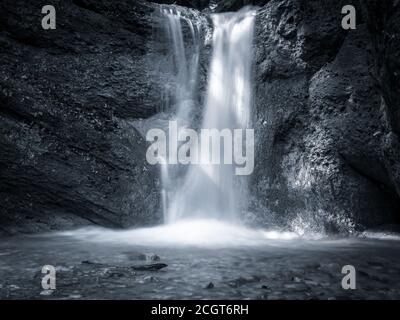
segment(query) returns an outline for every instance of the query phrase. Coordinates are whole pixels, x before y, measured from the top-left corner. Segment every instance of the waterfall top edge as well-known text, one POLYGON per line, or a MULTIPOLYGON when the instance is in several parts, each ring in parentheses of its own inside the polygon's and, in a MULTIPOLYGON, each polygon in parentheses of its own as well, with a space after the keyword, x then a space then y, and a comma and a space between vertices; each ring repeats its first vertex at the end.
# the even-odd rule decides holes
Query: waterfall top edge
POLYGON ((252 6, 248 6, 243 8, 238 11, 234 12, 212 13, 211 12, 210 17, 214 23, 219 22, 227 22, 232 21, 235 23, 247 18, 252 18, 256 16, 257 12, 258 11, 254 10, 252 6))
POLYGON ((183 14, 185 14, 181 17, 184 17, 186 13, 188 15, 201 16, 201 15, 205 16, 222 15, 235 15, 242 14, 257 15, 257 11, 261 8, 258 6, 252 5, 248 5, 243 7, 236 11, 224 11, 220 12, 209 9, 200 10, 175 4, 159 4, 159 10, 164 13, 169 14, 173 14, 181 16, 183 14))
POLYGON ((254 15, 256 15, 259 8, 259 7, 251 5, 247 5, 249 6, 245 6, 240 9, 236 11, 217 12, 211 12, 210 15, 237 15, 242 14, 246 15, 247 14, 256 16, 254 15))

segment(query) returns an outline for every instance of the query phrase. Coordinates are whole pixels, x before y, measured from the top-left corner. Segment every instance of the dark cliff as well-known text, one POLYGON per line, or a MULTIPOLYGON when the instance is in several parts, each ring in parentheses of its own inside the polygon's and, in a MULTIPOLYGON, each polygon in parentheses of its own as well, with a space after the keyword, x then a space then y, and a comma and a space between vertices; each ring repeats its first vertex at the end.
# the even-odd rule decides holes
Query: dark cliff
POLYGON ((157 44, 152 43, 153 27, 158 25, 151 16, 155 8, 152 4, 130 1, 71 1, 52 1, 57 10, 57 30, 43 30, 41 26, 43 1, 1 1, 0 8, 2 15, 0 22, 0 135, 1 197, 0 230, 9 233, 64 228, 93 222, 104 226, 123 227, 159 222, 158 207, 158 169, 148 165, 145 158, 146 143, 134 127, 131 121, 153 115, 160 106, 159 75, 154 76, 152 60, 157 61, 157 57, 152 57, 157 44))
MULTIPOLYGON (((162 107, 162 96, 166 84, 174 81, 169 72, 168 47, 160 35, 159 4, 172 1, 110 1, 78 0, 52 1, 57 10, 57 30, 42 30, 41 23, 43 1, 6 1, 0 4, 0 161, 0 233, 31 232, 72 227, 92 223, 114 227, 154 224, 160 221, 158 169, 146 163, 146 143, 134 124, 158 113, 162 107)), ((348 1, 285 0, 257 1, 212 1, 216 11, 236 10, 246 4, 259 5, 255 35, 254 116, 257 144, 254 173, 251 178, 250 218, 264 224, 277 223, 301 230, 349 231, 399 222, 400 218, 400 100, 400 21, 396 18, 400 12, 398 1, 353 1, 357 11, 357 30, 341 29, 341 9, 348 1)), ((208 1, 187 1, 177 3, 208 12, 208 1)))
POLYGON ((344 1, 271 1, 259 11, 256 40, 256 75, 255 128, 259 146, 256 156, 256 170, 253 176, 253 194, 257 195, 257 205, 262 206, 259 211, 276 220, 287 219, 293 228, 300 230, 350 231, 399 221, 400 214, 398 161, 399 149, 397 134, 399 99, 398 82, 395 78, 399 70, 398 47, 399 43, 398 24, 393 20, 400 8, 389 1, 354 2, 357 12, 357 30, 344 30, 341 26, 341 8, 348 3, 344 1))

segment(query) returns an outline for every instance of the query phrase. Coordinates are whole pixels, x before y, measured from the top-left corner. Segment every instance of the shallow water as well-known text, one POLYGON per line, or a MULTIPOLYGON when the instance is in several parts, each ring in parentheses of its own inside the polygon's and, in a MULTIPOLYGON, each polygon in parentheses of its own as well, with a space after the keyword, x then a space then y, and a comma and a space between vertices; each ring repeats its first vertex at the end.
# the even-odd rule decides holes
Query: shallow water
POLYGON ((243 299, 349 299, 378 298, 387 299, 400 298, 400 241, 394 236, 388 240, 364 238, 324 239, 311 240, 271 231, 245 229, 237 226, 216 225, 212 228, 203 220, 203 225, 199 224, 197 229, 181 233, 188 225, 142 229, 126 231, 113 231, 101 229, 83 229, 75 231, 35 236, 21 236, 3 239, 0 243, 0 299, 34 298, 45 299, 243 299), (50 292, 41 289, 42 265, 54 265, 57 270, 57 290, 50 292), (342 266, 352 264, 357 270, 357 289, 345 290, 341 288, 342 266), (168 266, 157 271, 137 271, 130 267, 164 262, 168 266))

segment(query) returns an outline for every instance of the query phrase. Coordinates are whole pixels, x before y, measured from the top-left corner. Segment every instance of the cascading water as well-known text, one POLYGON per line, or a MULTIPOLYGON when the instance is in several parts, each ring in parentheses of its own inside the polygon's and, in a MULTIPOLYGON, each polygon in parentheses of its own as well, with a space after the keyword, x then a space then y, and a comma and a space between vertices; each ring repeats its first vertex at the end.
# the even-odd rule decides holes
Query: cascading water
MULTIPOLYGON (((166 101, 163 102, 167 109, 173 108, 175 112, 175 119, 180 127, 186 126, 190 120, 190 116, 195 108, 197 96, 198 74, 200 50, 200 38, 201 26, 204 22, 194 10, 185 9, 186 15, 191 15, 191 17, 186 16, 181 13, 179 6, 161 6, 161 12, 164 17, 166 32, 171 43, 173 63, 176 74, 175 89, 172 106, 168 94, 164 97, 166 101), (185 42, 184 27, 188 28, 190 47, 185 42)), ((169 221, 169 209, 170 197, 174 192, 173 187, 173 183, 176 178, 176 168, 169 165, 167 158, 161 158, 161 199, 164 221, 169 221)), ((170 148, 177 149, 178 145, 169 145, 170 148)))
POLYGON ((168 219, 167 213, 168 211, 168 195, 169 177, 168 166, 166 160, 162 158, 161 165, 161 186, 162 184, 161 193, 161 199, 164 222, 168 219))
MULTIPOLYGON (((189 17, 183 16, 177 7, 164 7, 162 12, 166 18, 166 31, 172 43, 174 59, 174 64, 177 70, 175 97, 175 106, 177 119, 187 121, 194 106, 196 97, 198 71, 200 48, 200 30, 201 20, 197 17, 194 23, 189 17), (190 31, 191 50, 187 50, 184 39, 182 19, 190 31)), ((192 15, 196 15, 193 11, 192 15)))
MULTIPOLYGON (((255 9, 248 7, 236 13, 211 14, 213 25, 212 51, 208 73, 204 107, 199 104, 198 73, 202 42, 206 37, 201 33, 207 31, 205 18, 195 11, 177 6, 163 6, 162 11, 173 54, 174 67, 176 76, 174 98, 165 102, 174 101, 169 107, 173 113, 168 114, 169 120, 175 120, 177 133, 192 124, 198 129, 234 130, 248 128, 251 124, 250 118, 252 101, 251 91, 252 42, 255 17, 255 9), (196 123, 195 108, 200 108, 203 112, 200 123, 196 123)), ((290 240, 298 236, 292 233, 251 229, 240 225, 238 217, 242 207, 246 205, 246 176, 236 176, 233 164, 221 160, 218 164, 210 161, 208 150, 203 150, 201 140, 197 152, 202 161, 198 164, 183 165, 169 163, 167 155, 160 156, 161 201, 165 224, 160 226, 122 231, 97 231, 83 230, 72 233, 78 237, 95 241, 96 239, 158 246, 162 245, 181 246, 190 245, 211 247, 250 246, 265 245, 276 240, 290 240)), ((165 130, 165 119, 155 118, 139 129, 143 132, 151 126, 165 130)), ((171 143, 168 135, 168 148, 177 151, 179 143, 171 143)), ((219 147, 221 151, 225 148, 225 143, 233 143, 229 139, 222 142, 219 147)))
MULTIPOLYGON (((227 129, 231 130, 248 127, 250 122, 251 94, 252 41, 255 16, 255 10, 246 8, 236 13, 214 14, 212 18, 214 27, 213 40, 213 50, 210 67, 203 121, 200 129, 216 129, 220 130, 227 129)), ((208 150, 200 150, 201 164, 191 165, 181 188, 177 189, 168 211, 168 222, 174 222, 186 218, 212 218, 233 221, 237 215, 240 207, 239 203, 246 203, 242 196, 247 192, 239 187, 244 184, 234 175, 234 169, 232 164, 226 164, 221 160, 219 164, 211 164, 208 150)), ((221 149, 225 148, 221 144, 221 149)))

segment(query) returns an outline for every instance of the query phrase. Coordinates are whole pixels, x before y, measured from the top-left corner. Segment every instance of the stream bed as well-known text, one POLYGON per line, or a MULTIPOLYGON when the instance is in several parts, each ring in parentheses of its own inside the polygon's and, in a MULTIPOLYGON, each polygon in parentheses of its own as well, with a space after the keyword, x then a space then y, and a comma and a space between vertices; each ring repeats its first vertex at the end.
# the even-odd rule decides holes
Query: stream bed
POLYGON ((7 299, 367 299, 400 299, 400 242, 397 238, 387 239, 353 238, 308 240, 304 239, 265 239, 263 243, 220 243, 216 246, 191 243, 178 246, 160 241, 143 245, 134 243, 140 239, 134 236, 125 241, 123 237, 111 242, 106 236, 120 231, 86 230, 77 232, 46 234, 42 235, 9 237, 0 240, 0 299, 7 299), (56 290, 42 290, 41 282, 44 275, 40 272, 45 264, 56 267, 56 290), (341 272, 343 265, 353 265, 356 270, 356 290, 342 290, 341 281, 344 276, 341 272), (104 240, 99 236, 104 233, 104 240), (98 233, 99 239, 93 236, 98 233))

